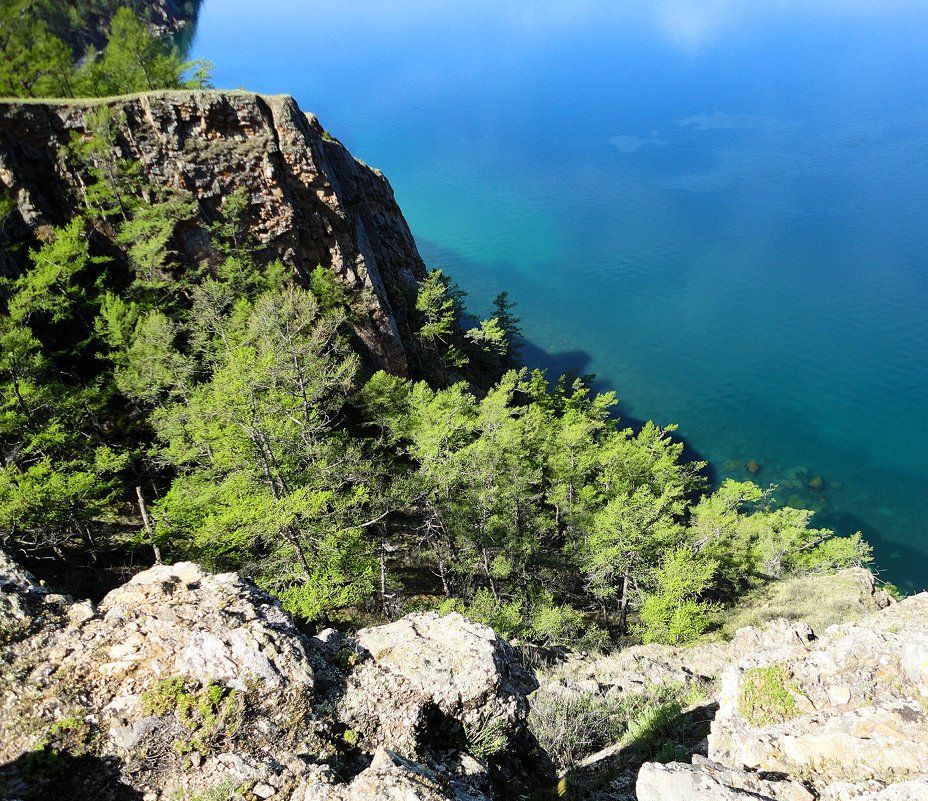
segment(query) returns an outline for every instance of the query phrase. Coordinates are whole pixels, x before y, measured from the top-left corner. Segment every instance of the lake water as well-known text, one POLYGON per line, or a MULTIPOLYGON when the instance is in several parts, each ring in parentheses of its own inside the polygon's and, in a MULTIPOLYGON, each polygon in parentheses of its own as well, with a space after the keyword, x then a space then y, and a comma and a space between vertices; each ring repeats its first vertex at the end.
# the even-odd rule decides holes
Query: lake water
POLYGON ((782 500, 819 509, 815 522, 848 534, 860 529, 875 546, 883 575, 911 592, 928 582, 928 3, 889 0, 657 0, 651 3, 587 0, 353 2, 205 0, 191 55, 214 61, 216 86, 292 94, 359 157, 387 173, 429 267, 443 267, 468 291, 471 310, 486 317, 493 295, 505 288, 518 303, 531 364, 593 373, 620 394, 622 416, 674 423, 695 453, 713 462, 717 477, 750 478, 747 462, 757 462, 756 482, 779 484, 782 500))

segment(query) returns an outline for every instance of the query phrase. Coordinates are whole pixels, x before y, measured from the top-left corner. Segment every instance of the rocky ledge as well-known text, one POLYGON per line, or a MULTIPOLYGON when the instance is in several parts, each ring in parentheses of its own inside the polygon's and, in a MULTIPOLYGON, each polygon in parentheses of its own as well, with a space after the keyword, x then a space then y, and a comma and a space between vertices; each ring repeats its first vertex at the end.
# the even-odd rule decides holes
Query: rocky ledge
POLYGON ((781 622, 768 636, 755 638, 754 646, 722 672, 718 711, 711 726, 707 759, 694 759, 692 764, 644 765, 637 780, 637 798, 646 801, 691 798, 718 801, 814 801, 911 801, 928 799, 928 593, 903 600, 860 622, 829 627, 819 639, 805 624, 781 622))
POLYGON ((574 798, 652 801, 912 801, 928 799, 928 593, 909 598, 852 623, 830 626, 819 638, 800 621, 775 620, 762 629, 742 628, 732 641, 679 649, 639 646, 600 660, 568 661, 538 681, 508 644, 488 628, 456 615, 417 614, 349 636, 330 630, 307 637, 272 598, 235 574, 210 575, 191 563, 152 567, 110 593, 97 606, 50 593, 0 553, 0 799, 222 799, 302 801, 489 801, 572 793, 574 798), (698 685, 704 691, 700 710, 716 710, 709 735, 686 762, 633 764, 619 743, 557 775, 530 729, 531 711, 545 692, 586 690, 623 696, 656 686, 698 685))
POLYGON ((303 635, 275 600, 234 574, 209 575, 192 563, 153 567, 107 595, 98 606, 51 595, 4 557, 1 566, 4 647, 0 673, 0 799, 106 798, 169 799, 227 797, 339 801, 350 799, 480 799, 500 797, 497 787, 525 788, 540 771, 525 725, 528 693, 536 686, 511 649, 492 630, 456 615, 415 614, 389 625, 360 631, 353 639, 329 630, 314 638, 303 635))

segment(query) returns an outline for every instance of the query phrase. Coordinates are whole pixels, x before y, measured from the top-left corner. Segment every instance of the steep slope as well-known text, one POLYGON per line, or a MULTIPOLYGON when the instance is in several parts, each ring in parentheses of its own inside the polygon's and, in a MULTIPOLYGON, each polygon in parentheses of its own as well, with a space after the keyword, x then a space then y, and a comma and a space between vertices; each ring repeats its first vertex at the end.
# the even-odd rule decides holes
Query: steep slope
MULTIPOLYGON (((158 92, 99 101, 47 102, 9 102, 0 104, 0 187, 16 201, 17 214, 5 223, 11 240, 69 221, 91 182, 86 167, 66 152, 73 139, 88 139, 99 126, 99 109, 105 108, 117 122, 114 144, 118 157, 136 162, 149 185, 191 192, 198 204, 200 223, 215 221, 222 198, 244 188, 250 200, 246 215, 251 231, 264 248, 263 259, 279 259, 306 279, 317 264, 330 269, 350 291, 355 305, 354 329, 370 364, 404 374, 409 371, 409 312, 426 269, 384 175, 356 161, 340 143, 329 137, 315 117, 303 113, 292 98, 237 92, 197 92, 158 92)), ((184 265, 214 264, 219 258, 199 225, 178 225, 170 245, 184 265)), ((22 268, 23 252, 3 255, 0 271, 10 274, 22 268)), ((96 236, 111 239, 114 232, 98 222, 96 236)))

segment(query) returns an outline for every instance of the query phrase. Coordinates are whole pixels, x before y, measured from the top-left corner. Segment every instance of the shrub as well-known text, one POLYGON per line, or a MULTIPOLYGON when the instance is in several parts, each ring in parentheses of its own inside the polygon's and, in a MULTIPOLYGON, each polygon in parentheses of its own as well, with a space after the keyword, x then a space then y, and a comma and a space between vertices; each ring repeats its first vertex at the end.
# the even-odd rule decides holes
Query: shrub
POLYGON ((502 718, 490 716, 482 716, 476 719, 465 721, 464 726, 467 752, 478 759, 485 760, 504 750, 508 742, 508 738, 505 729, 505 723, 502 718))
POLYGON ((570 769, 587 755, 591 754, 608 743, 614 730, 615 702, 601 693, 595 692, 583 692, 555 685, 540 689, 532 695, 530 701, 529 726, 541 746, 552 760, 559 771, 570 769))

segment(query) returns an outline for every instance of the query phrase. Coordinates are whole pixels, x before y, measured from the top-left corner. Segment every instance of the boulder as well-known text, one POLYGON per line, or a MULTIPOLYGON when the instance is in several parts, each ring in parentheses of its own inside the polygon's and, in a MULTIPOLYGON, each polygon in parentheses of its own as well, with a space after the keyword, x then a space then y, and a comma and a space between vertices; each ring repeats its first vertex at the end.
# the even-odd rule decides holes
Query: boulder
POLYGON ((212 575, 190 562, 168 566, 156 566, 135 576, 132 580, 107 595, 100 604, 98 618, 84 623, 81 639, 105 650, 99 673, 122 683, 115 691, 110 708, 125 706, 152 677, 188 676, 203 685, 214 682, 242 691, 260 686, 262 694, 285 691, 298 692, 313 689, 313 673, 303 639, 279 603, 234 573, 212 575))
POLYGON ((451 748, 467 750, 475 756, 485 758, 502 751, 523 726, 527 713, 526 695, 537 686, 519 662, 512 648, 489 627, 470 621, 456 613, 441 617, 435 613, 411 614, 392 624, 361 630, 354 643, 362 661, 348 679, 346 691, 339 704, 339 717, 357 733, 366 750, 382 746, 408 758, 418 758, 425 752, 451 748))
POLYGON ((0 548, 0 644, 25 636, 37 624, 58 616, 62 613, 69 599, 64 596, 49 593, 44 587, 40 586, 33 576, 14 562, 4 551, 0 548))
POLYGON ((674 763, 670 764, 646 763, 640 770, 636 784, 636 794, 638 801, 682 801, 692 799, 700 801, 814 801, 814 796, 801 784, 792 780, 770 781, 744 771, 735 770, 703 759, 694 758, 694 764, 674 763))
MULTIPOLYGON (((433 771, 382 749, 378 749, 370 766, 347 785, 339 785, 319 779, 303 783, 291 796, 290 801, 450 801, 456 797, 444 789, 433 771)), ((471 801, 482 801, 482 799, 472 797, 471 801)))
MULTIPOLYGON (((313 738, 312 699, 314 680, 307 642, 277 601, 233 573, 210 575, 191 562, 152 567, 107 595, 96 609, 89 603, 72 604, 57 627, 46 625, 7 657, 9 666, 0 678, 0 762, 26 752, 45 749, 80 754, 99 751, 104 763, 127 765, 129 783, 160 798, 175 792, 195 795, 222 781, 276 786, 285 764, 303 771, 302 753, 319 743, 313 738)), ((14 579, 24 587, 21 574, 14 579)))
POLYGON ((490 629, 456 615, 417 614, 388 625, 360 631, 355 639, 328 630, 315 638, 304 637, 278 602, 234 573, 211 575, 191 562, 152 567, 106 595, 99 605, 61 601, 58 615, 39 624, 27 612, 48 607, 49 594, 6 557, 0 560, 0 601, 11 619, 23 609, 24 634, 5 644, 0 670, 0 798, 47 799, 93 796, 110 801, 128 789, 149 801, 183 797, 212 797, 223 788, 241 788, 245 798, 303 801, 444 801, 478 801, 506 797, 511 787, 529 785, 534 763, 525 762, 527 692, 536 687, 509 646, 490 629), (61 760, 81 766, 80 783, 58 787, 61 760))

